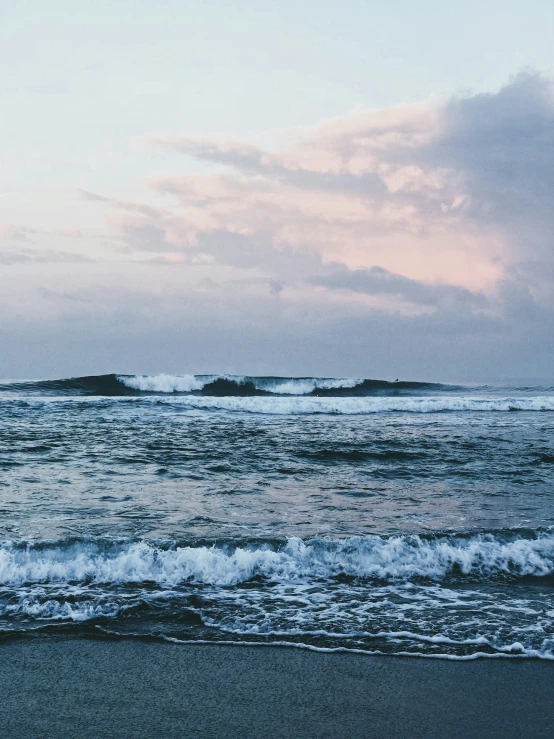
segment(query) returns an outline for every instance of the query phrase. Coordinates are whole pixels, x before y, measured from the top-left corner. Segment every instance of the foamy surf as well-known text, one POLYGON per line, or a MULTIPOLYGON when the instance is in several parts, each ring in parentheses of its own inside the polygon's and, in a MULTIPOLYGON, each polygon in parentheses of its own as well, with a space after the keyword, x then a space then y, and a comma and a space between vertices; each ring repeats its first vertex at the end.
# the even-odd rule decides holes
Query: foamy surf
POLYGON ((360 386, 364 383, 364 379, 344 378, 277 378, 251 377, 227 375, 210 375, 206 376, 188 375, 180 376, 161 374, 153 376, 118 376, 118 380, 127 387, 144 392, 159 393, 186 393, 203 390, 212 384, 221 381, 236 385, 239 389, 248 385, 259 391, 279 395, 307 395, 317 390, 347 390, 360 386))
POLYGON ((225 397, 217 398, 207 397, 185 396, 173 400, 191 409, 274 415, 312 415, 316 414, 339 415, 365 415, 383 413, 434 413, 457 412, 505 412, 522 411, 535 412, 554 411, 554 396, 522 397, 428 397, 327 398, 298 397, 284 398, 250 397, 225 397))
POLYGON ((289 645, 319 649, 471 659, 480 656, 553 658, 554 599, 547 582, 554 572, 554 535, 548 531, 434 536, 351 537, 346 539, 291 539, 281 543, 271 541, 182 544, 176 542, 73 540, 67 542, 4 544, 0 547, 0 631, 21 633, 42 628, 89 629, 92 625, 115 634, 154 635, 171 640, 289 645))
POLYGON ((293 581, 308 578, 329 579, 343 576, 400 582, 423 578, 439 581, 455 576, 480 581, 505 576, 512 578, 545 577, 554 573, 554 533, 540 532, 534 536, 482 534, 467 537, 445 536, 426 538, 417 535, 382 537, 378 536, 306 540, 292 538, 280 546, 267 542, 243 546, 230 543, 223 546, 164 546, 145 541, 123 543, 83 541, 64 544, 14 545, 7 543, 0 546, 0 585, 58 582, 132 583, 151 582, 168 585, 178 585, 186 582, 226 586, 246 582, 255 577, 281 581, 293 581))

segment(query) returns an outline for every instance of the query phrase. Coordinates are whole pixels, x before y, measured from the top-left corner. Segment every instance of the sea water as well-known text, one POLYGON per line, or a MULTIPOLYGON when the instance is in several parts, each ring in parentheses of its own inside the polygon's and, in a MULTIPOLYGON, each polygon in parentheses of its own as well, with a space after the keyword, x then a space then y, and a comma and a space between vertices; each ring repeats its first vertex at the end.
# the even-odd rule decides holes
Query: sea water
POLYGON ((470 659, 479 656, 554 658, 554 388, 464 386, 342 378, 237 377, 222 375, 106 376, 50 381, 15 381, 0 383, 0 634, 89 633, 201 642, 284 644, 323 649, 470 659))

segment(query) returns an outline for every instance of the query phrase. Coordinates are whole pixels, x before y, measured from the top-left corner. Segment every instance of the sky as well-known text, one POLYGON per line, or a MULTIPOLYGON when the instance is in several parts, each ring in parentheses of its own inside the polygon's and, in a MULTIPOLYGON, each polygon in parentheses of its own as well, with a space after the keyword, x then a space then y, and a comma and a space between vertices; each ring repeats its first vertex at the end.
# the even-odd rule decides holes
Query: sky
POLYGON ((0 0, 0 378, 59 377, 106 373, 214 373, 343 376, 463 381, 554 377, 554 3, 543 0, 526 2, 482 0, 451 5, 437 0, 339 3, 325 0, 216 2, 212 1, 0 0))

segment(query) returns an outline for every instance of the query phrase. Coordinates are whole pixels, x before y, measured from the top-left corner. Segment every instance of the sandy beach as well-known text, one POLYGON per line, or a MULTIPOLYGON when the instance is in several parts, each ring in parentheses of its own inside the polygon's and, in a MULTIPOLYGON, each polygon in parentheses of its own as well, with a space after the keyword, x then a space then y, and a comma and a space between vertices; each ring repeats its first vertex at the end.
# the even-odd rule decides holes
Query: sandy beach
POLYGON ((544 661, 493 659, 466 662, 411 658, 384 658, 350 654, 330 654, 296 649, 164 644, 129 640, 103 641, 94 639, 48 637, 5 641, 0 646, 0 721, 2 739, 76 738, 83 739, 182 739, 186 737, 454 737, 545 737, 554 735, 554 664, 544 661))

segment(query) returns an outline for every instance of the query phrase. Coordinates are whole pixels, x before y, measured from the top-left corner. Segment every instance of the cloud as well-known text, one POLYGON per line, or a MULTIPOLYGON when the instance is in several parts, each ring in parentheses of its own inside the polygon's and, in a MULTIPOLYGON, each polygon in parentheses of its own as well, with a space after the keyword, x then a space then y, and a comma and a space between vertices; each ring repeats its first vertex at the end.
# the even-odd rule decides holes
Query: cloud
MULTIPOLYGON (((141 202, 82 191, 82 198, 105 213, 114 248, 113 263, 83 269, 76 284, 76 269, 63 280, 37 273, 36 284, 57 294, 42 292, 40 308, 57 325, 79 325, 94 335, 94 316, 100 316, 122 347, 131 334, 147 348, 137 352, 165 357, 190 353, 203 358, 188 369, 211 371, 381 374, 441 376, 498 374, 540 374, 554 360, 551 335, 554 324, 554 87, 550 77, 525 71, 498 91, 381 110, 361 110, 313 126, 286 130, 263 148, 245 140, 155 135, 146 139, 182 163, 183 174, 170 176, 144 172, 148 196, 141 202), (191 156, 209 165, 200 172, 187 171, 191 156)), ((12 226, 3 233, 9 249, 1 254, 17 269, 31 256, 13 242, 36 238, 32 232, 12 226)))
MULTIPOLYGON (((123 234, 135 247, 154 251, 202 249, 206 253, 206 241, 212 245, 208 253, 228 265, 234 254, 238 264, 271 269, 271 263, 282 265, 287 260, 279 255, 294 255, 300 264, 307 254, 323 263, 340 262, 353 271, 378 267, 403 277, 430 284, 458 285, 472 292, 491 291, 502 276, 507 263, 514 259, 507 219, 502 220, 500 206, 485 198, 478 174, 474 173, 471 154, 464 160, 464 145, 472 152, 491 149, 489 142, 480 142, 479 116, 505 127, 505 115, 520 116, 516 102, 520 97, 540 98, 537 115, 552 116, 545 91, 547 80, 532 75, 517 79, 485 101, 488 106, 500 108, 496 118, 480 110, 479 96, 381 111, 361 111, 347 117, 288 132, 272 151, 265 151, 246 142, 156 136, 148 139, 158 147, 194 156, 224 167, 223 171, 175 177, 149 177, 146 182, 152 190, 174 201, 164 212, 147 212, 138 204, 118 204, 122 212, 117 219, 123 234), (213 235, 219 236, 215 249, 213 235)), ((299 275, 291 261, 290 275, 270 273, 281 280, 299 275)), ((505 137, 503 156, 511 160, 510 139, 505 137)), ((489 192, 501 199, 500 188, 490 185, 489 192)), ((537 148, 537 140, 525 145, 537 148)))
POLYGON ((5 223, 0 223, 0 240, 15 241, 24 242, 31 241, 34 236, 40 232, 36 229, 27 227, 20 225, 5 223))
POLYGON ((190 138, 175 136, 152 136, 142 137, 146 143, 164 149, 169 149, 198 158, 254 172, 267 170, 271 168, 271 156, 260 149, 240 140, 214 140, 198 138, 190 138))
POLYGON ((513 256, 526 258, 529 254, 552 256, 554 223, 554 81, 548 77, 525 71, 496 94, 484 94, 451 100, 442 110, 443 123, 441 134, 421 150, 420 159, 429 166, 440 164, 457 173, 463 183, 467 198, 465 205, 466 216, 481 224, 492 225, 502 233, 513 256))
POLYGON ((66 227, 57 230, 56 234, 63 237, 69 238, 73 238, 78 239, 83 235, 80 229, 73 227, 66 227))
POLYGON ((89 256, 77 253, 71 253, 59 250, 50 243, 51 237, 77 238, 81 236, 81 232, 73 228, 61 229, 53 234, 48 231, 30 227, 20 224, 0 223, 0 264, 6 266, 18 264, 40 263, 85 262, 94 261, 89 256))
POLYGON ((461 96, 447 101, 357 113, 312 127, 294 130, 273 151, 264 151, 245 142, 164 136, 149 137, 152 143, 167 150, 184 153, 227 167, 227 173, 149 179, 149 185, 157 191, 178 197, 192 225, 200 210, 209 228, 227 228, 230 232, 249 233, 270 229, 275 243, 316 249, 328 259, 340 257, 350 266, 365 267, 380 266, 418 279, 413 257, 416 251, 436 267, 431 279, 471 281, 477 267, 483 285, 502 277, 495 266, 499 258, 507 262, 533 255, 551 255, 554 224, 554 87, 551 77, 525 71, 496 93, 461 96), (472 268, 461 269, 463 258, 472 261, 472 268))
POLYGON ((370 269, 348 270, 344 268, 331 271, 327 274, 314 276, 309 279, 309 283, 335 290, 342 290, 371 295, 390 295, 418 305, 430 307, 485 308, 488 302, 485 296, 481 293, 472 292, 462 287, 453 285, 435 284, 430 285, 392 273, 379 267, 374 267, 370 269))
POLYGON ((74 263, 89 263, 95 260, 82 254, 63 252, 50 249, 41 251, 37 249, 21 249, 19 250, 0 251, 0 264, 7 266, 18 264, 74 263))

